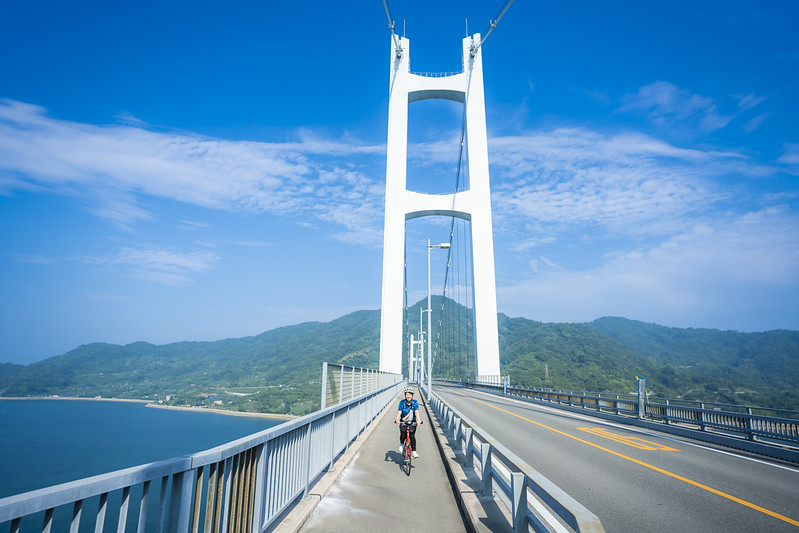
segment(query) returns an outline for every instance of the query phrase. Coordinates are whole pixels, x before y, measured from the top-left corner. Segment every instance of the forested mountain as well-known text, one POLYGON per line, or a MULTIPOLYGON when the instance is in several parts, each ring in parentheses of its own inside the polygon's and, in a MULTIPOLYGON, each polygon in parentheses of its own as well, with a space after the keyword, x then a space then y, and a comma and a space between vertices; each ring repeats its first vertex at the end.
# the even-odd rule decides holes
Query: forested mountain
POLYGON ((670 382, 669 389, 702 399, 717 397, 719 401, 765 405, 776 407, 785 401, 799 410, 799 331, 781 330, 753 333, 691 328, 673 328, 615 317, 604 317, 594 321, 588 325, 607 335, 653 363, 663 381, 670 382), (685 377, 691 377, 691 382, 679 383, 685 377))
POLYGON ((157 346, 142 341, 123 346, 97 343, 82 346, 62 355, 25 366, 0 365, 0 396, 26 396, 49 395, 160 399, 170 396, 169 403, 196 405, 222 401, 222 407, 259 412, 304 414, 318 408, 321 377, 321 363, 325 361, 356 366, 376 367, 379 344, 379 311, 359 311, 327 323, 312 322, 268 331, 256 336, 210 342, 181 342, 157 346))
MULTIPOLYGON (((322 361, 377 369, 380 311, 359 311, 326 323, 312 322, 268 331, 256 336, 210 342, 181 342, 159 346, 141 342, 123 346, 99 343, 82 346, 62 355, 28 365, 0 364, 0 396, 60 395, 158 399, 172 404, 207 405, 221 402, 221 407, 250 411, 303 414, 318 408, 322 361)), ((635 376, 648 377, 648 390, 656 396, 799 409, 799 332, 781 330, 761 333, 671 328, 608 316, 587 324, 553 324, 499 315, 501 365, 503 374, 510 374, 513 385, 621 393, 635 391, 635 376)), ((454 311, 440 311, 440 296, 433 303, 433 324, 453 322, 463 331, 443 334, 436 345, 435 376, 457 379, 473 372, 473 353, 469 353, 468 340, 472 332, 467 310, 446 302, 454 311)), ((418 328, 420 303, 407 311, 410 331, 418 328)))

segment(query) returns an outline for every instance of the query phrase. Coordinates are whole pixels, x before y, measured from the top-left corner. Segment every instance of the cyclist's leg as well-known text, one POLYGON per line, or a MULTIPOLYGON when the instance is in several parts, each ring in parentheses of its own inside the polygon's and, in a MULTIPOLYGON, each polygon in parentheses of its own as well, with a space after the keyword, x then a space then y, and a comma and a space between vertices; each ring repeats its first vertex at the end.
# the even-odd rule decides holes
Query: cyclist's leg
POLYGON ((411 445, 413 451, 418 451, 416 442, 416 438, 415 434, 416 428, 415 426, 409 426, 411 445))

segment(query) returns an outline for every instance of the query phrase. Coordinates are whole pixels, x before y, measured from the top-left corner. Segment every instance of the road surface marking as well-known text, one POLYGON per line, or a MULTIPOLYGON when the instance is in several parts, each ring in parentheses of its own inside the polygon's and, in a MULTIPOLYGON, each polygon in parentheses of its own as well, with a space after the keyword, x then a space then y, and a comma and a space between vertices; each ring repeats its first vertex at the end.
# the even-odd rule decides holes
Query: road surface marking
POLYGON ((680 451, 677 449, 662 445, 636 437, 620 435, 616 434, 605 428, 577 428, 577 429, 605 438, 631 446, 638 449, 652 451, 658 450, 665 451, 680 451))
MULTIPOLYGON (((684 446, 688 446, 698 448, 709 452, 733 457, 739 460, 756 463, 773 468, 799 473, 799 469, 784 465, 778 464, 753 457, 744 456, 719 449, 710 447, 699 443, 680 439, 666 435, 658 435, 628 425, 624 425, 604 420, 598 420, 594 417, 574 412, 565 412, 561 409, 546 405, 535 404, 530 401, 526 401, 511 397, 502 397, 503 400, 528 408, 533 408, 537 411, 541 411, 563 415, 573 418, 601 424, 610 427, 629 432, 639 433, 651 437, 674 442, 684 446)), ((496 396, 489 393, 472 390, 489 397, 496 398, 496 396)))
POLYGON ((547 426, 470 396, 453 391, 450 391, 454 393, 510 415, 580 442, 640 465, 673 478, 679 480, 737 503, 795 526, 799 527, 799 521, 759 506, 755 504, 682 476, 612 450, 591 442, 547 426))

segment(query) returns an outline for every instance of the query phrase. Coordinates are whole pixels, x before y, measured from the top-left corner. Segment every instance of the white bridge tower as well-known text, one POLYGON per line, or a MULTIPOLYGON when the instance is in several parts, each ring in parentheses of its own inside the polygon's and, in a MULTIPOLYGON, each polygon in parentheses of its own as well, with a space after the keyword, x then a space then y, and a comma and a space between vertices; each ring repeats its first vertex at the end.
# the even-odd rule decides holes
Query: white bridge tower
POLYGON ((463 40, 463 72, 454 75, 434 77, 412 74, 409 69, 409 39, 403 38, 392 42, 387 153, 380 351, 380 371, 402 373, 405 239, 405 224, 407 220, 428 216, 458 217, 470 222, 472 246, 475 364, 476 376, 496 376, 500 375, 494 258, 482 65, 479 33, 463 40), (469 189, 451 194, 426 194, 408 190, 406 186, 407 154, 408 104, 427 99, 446 99, 464 103, 466 133, 464 149, 468 165, 469 189))

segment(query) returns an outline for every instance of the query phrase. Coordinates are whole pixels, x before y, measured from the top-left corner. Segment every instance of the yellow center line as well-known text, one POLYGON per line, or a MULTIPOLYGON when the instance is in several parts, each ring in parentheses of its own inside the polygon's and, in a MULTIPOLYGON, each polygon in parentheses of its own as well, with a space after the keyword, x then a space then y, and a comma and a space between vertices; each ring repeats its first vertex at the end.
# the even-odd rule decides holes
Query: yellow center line
POLYGON ((762 507, 742 499, 658 467, 628 456, 575 436, 534 421, 496 406, 458 392, 452 391, 452 392, 487 406, 546 429, 588 445, 616 456, 630 461, 660 473, 666 475, 722 497, 790 524, 799 527, 799 521, 762 507))

